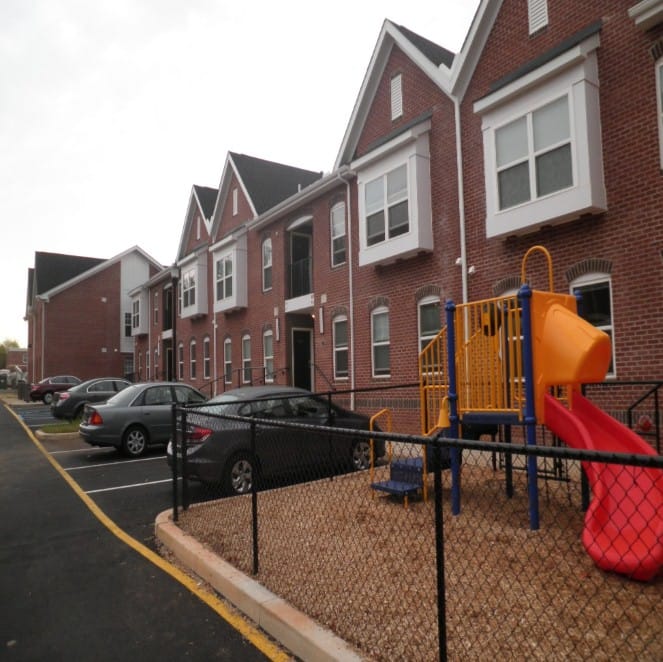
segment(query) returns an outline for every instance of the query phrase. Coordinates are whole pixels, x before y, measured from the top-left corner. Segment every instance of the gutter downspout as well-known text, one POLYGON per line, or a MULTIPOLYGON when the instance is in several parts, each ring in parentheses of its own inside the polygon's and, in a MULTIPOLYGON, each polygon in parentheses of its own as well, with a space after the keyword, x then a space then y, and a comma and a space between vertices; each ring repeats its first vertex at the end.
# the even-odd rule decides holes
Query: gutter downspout
POLYGON ((461 253, 462 303, 468 303, 468 280, 465 225, 464 192, 461 126, 460 103, 458 98, 454 96, 455 124, 458 194, 459 220, 460 249, 461 253))
POLYGON ((355 409, 355 387, 356 383, 355 372, 354 329, 354 290, 352 258, 353 254, 352 245, 352 221, 350 177, 355 175, 351 172, 338 173, 338 178, 346 184, 346 202, 348 230, 347 232, 348 240, 348 279, 349 301, 349 362, 350 378, 351 400, 351 409, 355 409))

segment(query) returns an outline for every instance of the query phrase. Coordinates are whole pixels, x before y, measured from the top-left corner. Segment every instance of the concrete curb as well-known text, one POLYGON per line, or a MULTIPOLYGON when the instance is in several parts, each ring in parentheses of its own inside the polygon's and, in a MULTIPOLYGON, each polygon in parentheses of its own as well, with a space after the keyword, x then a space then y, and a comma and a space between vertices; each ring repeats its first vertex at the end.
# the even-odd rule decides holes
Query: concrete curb
POLYGON ((360 662, 363 658, 344 641, 286 602, 266 589, 257 582, 235 568, 206 548, 191 536, 185 533, 171 520, 171 509, 158 514, 155 523, 155 535, 183 564, 208 583, 244 614, 296 656, 305 661, 337 661, 360 662))

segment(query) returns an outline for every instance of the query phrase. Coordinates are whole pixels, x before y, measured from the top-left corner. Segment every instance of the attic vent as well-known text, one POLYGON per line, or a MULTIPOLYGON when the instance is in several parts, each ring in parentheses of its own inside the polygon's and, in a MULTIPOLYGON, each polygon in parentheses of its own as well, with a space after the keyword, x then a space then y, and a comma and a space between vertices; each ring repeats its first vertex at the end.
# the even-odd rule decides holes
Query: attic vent
POLYGON ((663 37, 653 44, 650 48, 650 52, 654 61, 658 61, 659 59, 663 57, 663 37))
POLYGON ((548 25, 548 17, 547 0, 528 0, 529 32, 530 35, 534 34, 535 32, 548 25))
POLYGON ((391 79, 391 117, 392 121, 402 116, 403 114, 402 85, 402 75, 398 74, 391 79))

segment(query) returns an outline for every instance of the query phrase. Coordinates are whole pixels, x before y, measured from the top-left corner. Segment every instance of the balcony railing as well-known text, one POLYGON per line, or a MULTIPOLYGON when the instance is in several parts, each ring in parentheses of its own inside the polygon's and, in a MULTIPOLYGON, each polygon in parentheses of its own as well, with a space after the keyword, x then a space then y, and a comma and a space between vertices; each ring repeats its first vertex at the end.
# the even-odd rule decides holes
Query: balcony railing
POLYGON ((289 285, 288 298, 294 298, 306 295, 312 293, 312 280, 311 276, 312 266, 312 259, 309 257, 294 262, 289 265, 289 285))

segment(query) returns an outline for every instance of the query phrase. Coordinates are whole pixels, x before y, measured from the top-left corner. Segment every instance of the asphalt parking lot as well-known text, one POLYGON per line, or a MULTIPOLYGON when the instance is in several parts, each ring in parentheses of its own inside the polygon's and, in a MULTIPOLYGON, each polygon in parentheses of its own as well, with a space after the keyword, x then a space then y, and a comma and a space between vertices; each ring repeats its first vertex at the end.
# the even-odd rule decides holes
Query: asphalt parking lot
MULTIPOLYGON (((149 450, 144 457, 137 459, 127 458, 113 448, 96 448, 86 443, 76 434, 46 435, 40 439, 45 449, 60 465, 117 525, 141 543, 154 549, 154 520, 159 513, 173 506, 172 473, 166 462, 165 448, 159 447, 149 450)), ((13 408, 31 430, 35 430, 49 424, 61 422, 51 416, 49 408, 39 403, 34 405, 21 405, 13 408)))

